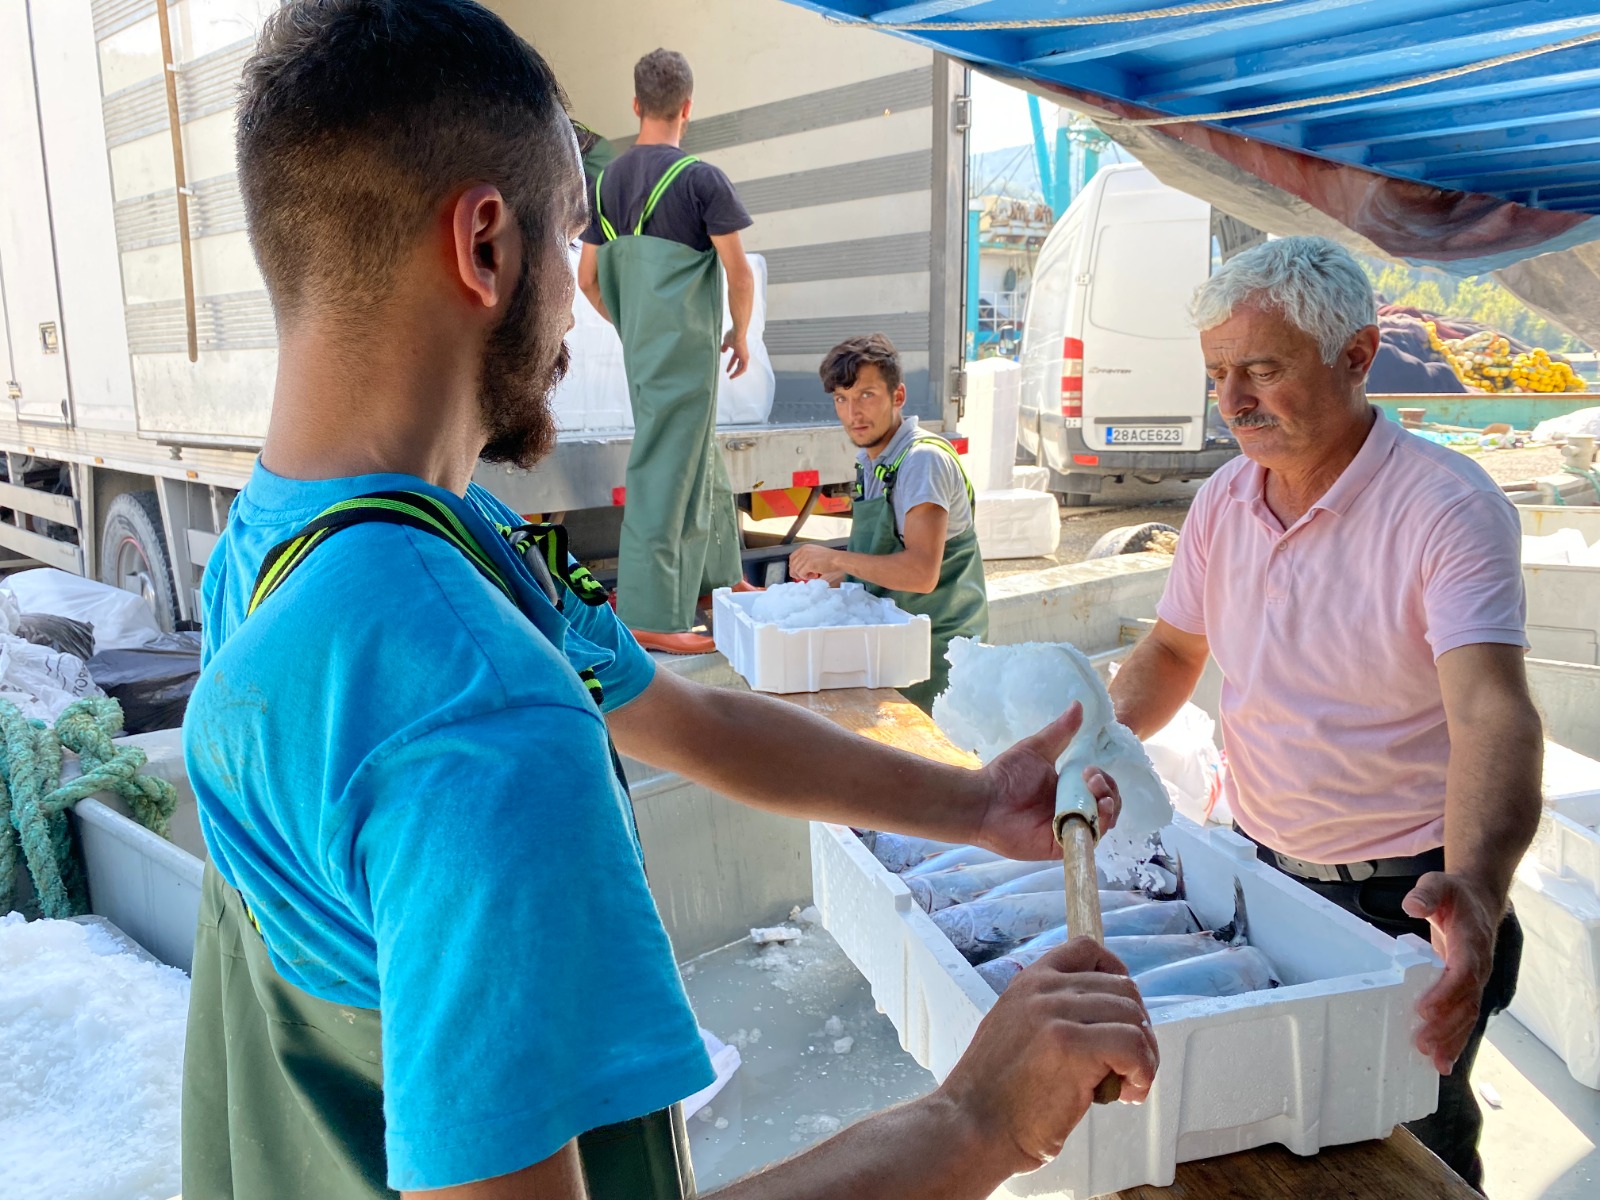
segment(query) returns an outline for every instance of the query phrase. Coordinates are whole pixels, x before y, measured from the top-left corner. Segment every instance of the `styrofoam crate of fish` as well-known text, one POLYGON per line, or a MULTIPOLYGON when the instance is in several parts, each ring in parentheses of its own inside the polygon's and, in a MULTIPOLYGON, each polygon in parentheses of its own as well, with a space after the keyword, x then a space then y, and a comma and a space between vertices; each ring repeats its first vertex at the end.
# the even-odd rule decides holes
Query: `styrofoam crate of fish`
MULTIPOLYGON (((1600 944, 1600 898, 1589 884, 1546 869, 1532 852, 1519 867, 1512 884, 1511 899, 1525 936, 1517 990, 1508 1011, 1565 1062, 1573 1079, 1587 1087, 1600 1089, 1600 944)), ((1565 819, 1547 811, 1541 823, 1542 828, 1565 819)))
POLYGON ((790 693, 854 687, 901 688, 926 680, 930 676, 931 622, 927 616, 907 613, 888 600, 869 597, 860 584, 846 582, 836 592, 853 603, 875 602, 880 623, 785 628, 774 622, 758 620, 753 610, 762 602, 763 593, 717 589, 713 594, 713 634, 716 647, 756 692, 790 693))
MULTIPOLYGON (((1236 892, 1244 897, 1252 944, 1272 960, 1284 986, 1151 1009, 1163 1061, 1146 1104, 1096 1106, 1069 1138, 1060 1157, 1037 1172, 1013 1178, 998 1195, 1078 1200, 1140 1185, 1170 1185, 1178 1162, 1213 1157, 1276 1142, 1304 1155, 1326 1146, 1384 1137, 1398 1124, 1430 1114, 1437 1106, 1438 1074, 1414 1046, 1415 1004, 1443 967, 1421 938, 1390 939, 1255 858, 1253 846, 1227 829, 1200 827, 1181 817, 1161 832, 1166 852, 1181 859, 1186 902, 1207 928, 1218 929, 1234 919, 1236 892)), ((826 927, 867 980, 909 1054, 941 1080, 950 1072, 998 996, 914 899, 907 882, 885 868, 849 828, 814 822, 812 830, 814 896, 826 927)))

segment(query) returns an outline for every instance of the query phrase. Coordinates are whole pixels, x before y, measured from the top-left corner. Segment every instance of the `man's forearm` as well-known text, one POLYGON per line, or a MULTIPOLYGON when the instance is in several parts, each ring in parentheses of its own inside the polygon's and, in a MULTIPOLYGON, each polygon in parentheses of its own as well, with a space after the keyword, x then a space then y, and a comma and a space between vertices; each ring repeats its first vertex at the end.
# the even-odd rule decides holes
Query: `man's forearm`
POLYGON ((962 843, 974 837, 988 801, 985 778, 977 772, 937 762, 870 740, 789 702, 758 694, 696 684, 662 674, 637 704, 648 706, 647 712, 630 715, 627 706, 612 717, 612 729, 620 752, 694 780, 732 799, 797 818, 860 824, 872 822, 897 831, 962 843))
POLYGON ((615 324, 605 305, 600 287, 597 282, 592 286, 584 285, 581 290, 594 308, 608 323, 615 324))
POLYGON ((855 578, 891 590, 922 594, 932 593, 938 585, 941 559, 928 560, 903 549, 892 554, 876 555, 844 551, 835 552, 838 569, 855 578))
POLYGON ((748 268, 737 278, 730 275, 728 288, 730 317, 732 322, 732 332, 735 337, 742 339, 747 335, 753 313, 755 289, 754 272, 748 268))
POLYGON ((983 1200, 1012 1173, 1004 1157, 1005 1149, 973 1137, 952 1104, 936 1094, 870 1117, 813 1149, 711 1194, 710 1200, 983 1200))
POLYGON ((1138 643, 1109 686, 1117 719, 1142 740, 1162 730, 1174 717, 1193 693, 1204 667, 1204 658, 1197 663, 1164 643, 1154 632, 1138 643))
POLYGON ((1446 786, 1445 837, 1446 871, 1472 880, 1484 887, 1497 905, 1504 907, 1513 874, 1536 831, 1542 803, 1543 734, 1539 718, 1531 704, 1512 704, 1501 715, 1486 714, 1485 722, 1459 730, 1451 728, 1451 747, 1446 786))

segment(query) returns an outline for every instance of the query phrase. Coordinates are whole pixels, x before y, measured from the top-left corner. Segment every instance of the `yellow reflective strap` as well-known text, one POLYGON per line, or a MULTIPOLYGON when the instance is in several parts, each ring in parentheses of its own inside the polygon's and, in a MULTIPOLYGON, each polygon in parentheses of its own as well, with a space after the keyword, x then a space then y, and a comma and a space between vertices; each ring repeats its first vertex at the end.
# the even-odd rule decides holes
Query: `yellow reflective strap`
POLYGON ((278 560, 252 599, 246 615, 250 615, 261 602, 270 597, 299 564, 330 531, 326 529, 320 529, 291 543, 290 550, 278 560))
MULTIPOLYGON (((472 537, 444 505, 437 506, 448 518, 453 530, 433 515, 414 504, 395 501, 378 497, 360 497, 330 506, 321 516, 327 516, 358 509, 383 509, 411 516, 431 526, 438 534, 454 544, 474 562, 508 597, 512 595, 511 589, 472 537)), ((430 503, 436 503, 429 497, 415 493, 407 493, 430 503)))
POLYGON ((605 171, 604 167, 596 176, 595 191, 595 210, 603 235, 607 241, 615 240, 617 236, 616 231, 602 211, 601 196, 601 187, 605 171))
POLYGON ((637 235, 642 233, 643 228, 663 194, 680 173, 689 166, 699 161, 695 156, 690 155, 679 159, 665 172, 650 193, 634 232, 637 235))

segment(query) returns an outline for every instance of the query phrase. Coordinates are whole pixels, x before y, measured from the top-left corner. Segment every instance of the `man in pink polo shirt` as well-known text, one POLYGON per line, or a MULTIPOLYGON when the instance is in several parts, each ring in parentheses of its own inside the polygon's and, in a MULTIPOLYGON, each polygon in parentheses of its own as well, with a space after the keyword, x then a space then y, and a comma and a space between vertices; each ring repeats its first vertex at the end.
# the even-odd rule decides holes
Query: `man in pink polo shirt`
POLYGON ((1542 727, 1527 690, 1519 523, 1507 498, 1471 459, 1403 431, 1367 402, 1364 383, 1380 339, 1371 287, 1351 255, 1325 239, 1298 237, 1269 242, 1229 261, 1197 293, 1194 311, 1219 410, 1238 439, 1243 455, 1204 484, 1187 518, 1154 630, 1129 659, 1111 687, 1120 719, 1142 737, 1161 729, 1190 695, 1210 655, 1224 674, 1221 715, 1229 766, 1227 795, 1239 830, 1258 844, 1260 856, 1385 932, 1428 935, 1447 963, 1444 976, 1419 1002, 1418 1046, 1442 1073, 1439 1110, 1411 1130, 1476 1188, 1482 1181, 1476 1147, 1482 1121, 1467 1078, 1489 1017, 1510 1003, 1522 938, 1507 901, 1510 878, 1534 832, 1540 807, 1542 727))

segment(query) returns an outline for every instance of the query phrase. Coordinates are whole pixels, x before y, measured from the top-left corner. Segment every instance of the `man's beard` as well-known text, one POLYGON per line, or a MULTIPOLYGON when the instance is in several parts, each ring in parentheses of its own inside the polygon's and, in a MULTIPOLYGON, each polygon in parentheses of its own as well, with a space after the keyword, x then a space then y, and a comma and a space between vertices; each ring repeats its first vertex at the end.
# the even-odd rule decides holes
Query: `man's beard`
MULTIPOLYGON (((530 468, 552 450, 557 434, 556 421, 549 402, 551 393, 570 367, 570 353, 563 339, 553 351, 541 336, 537 322, 539 291, 532 278, 537 268, 530 263, 519 278, 503 319, 489 337, 485 350, 479 399, 489 439, 480 456, 483 461, 530 468)), ((530 247, 538 243, 524 230, 524 244, 530 247)))

